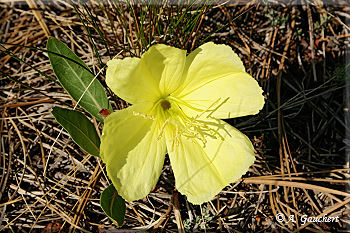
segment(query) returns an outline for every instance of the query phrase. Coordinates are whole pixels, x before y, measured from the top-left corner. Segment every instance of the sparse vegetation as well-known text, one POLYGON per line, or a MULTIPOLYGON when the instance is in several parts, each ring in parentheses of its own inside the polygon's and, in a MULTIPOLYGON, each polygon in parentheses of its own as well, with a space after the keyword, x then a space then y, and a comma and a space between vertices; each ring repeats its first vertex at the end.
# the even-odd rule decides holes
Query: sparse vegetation
MULTIPOLYGON (((90 68, 107 91, 113 110, 124 109, 128 104, 112 94, 104 83, 106 62, 114 57, 140 56, 151 44, 164 43, 190 51, 207 41, 229 45, 242 59, 248 73, 258 80, 266 96, 266 105, 259 115, 235 119, 227 121, 249 136, 255 147, 257 160, 243 179, 229 185, 212 201, 201 206, 192 205, 174 189, 174 178, 167 158, 158 184, 147 198, 127 204, 124 228, 146 229, 152 232, 177 232, 179 228, 185 228, 187 232, 291 232, 295 231, 316 232, 341 232, 349 228, 349 210, 350 194, 346 188, 349 184, 349 163, 346 159, 349 147, 349 100, 348 91, 350 29, 346 22, 350 17, 350 8, 345 6, 319 5, 316 1, 303 5, 290 6, 274 5, 271 1, 257 2, 253 1, 241 6, 233 3, 217 4, 199 2, 175 5, 162 1, 140 4, 111 1, 96 1, 69 3, 62 1, 28 1, 24 2, 12 1, 0 2, 0 112, 0 152, 0 230, 12 232, 91 232, 116 227, 99 206, 99 198, 102 191, 109 183, 102 162, 79 148, 55 120, 50 111, 55 106, 72 108, 75 103, 58 83, 50 65, 45 43, 50 36, 58 38, 70 47, 90 68), (330 216, 339 216, 339 222, 307 223, 302 225, 300 219, 303 215, 315 217, 330 216), (275 217, 278 213, 295 216, 295 222, 278 222, 275 217)), ((77 108, 91 119, 100 134, 103 126, 82 109, 77 108)))

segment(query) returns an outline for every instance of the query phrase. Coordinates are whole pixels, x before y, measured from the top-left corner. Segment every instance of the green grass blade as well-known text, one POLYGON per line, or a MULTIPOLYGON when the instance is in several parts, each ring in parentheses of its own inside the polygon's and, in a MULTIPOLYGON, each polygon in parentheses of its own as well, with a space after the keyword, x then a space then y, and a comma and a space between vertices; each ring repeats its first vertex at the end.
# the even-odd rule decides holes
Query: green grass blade
POLYGON ((95 54, 96 57, 99 63, 100 67, 104 66, 103 65, 102 61, 93 37, 87 23, 91 23, 82 12, 78 9, 76 5, 73 5, 74 8, 85 30, 87 34, 91 44, 94 50, 95 54), (83 15, 86 18, 82 18, 83 15))
MULTIPOLYGON (((27 62, 20 58, 9 50, 5 48, 1 42, 0 43, 0 48, 1 46, 4 50, 0 52, 3 53, 4 53, 10 56, 14 59, 28 66, 32 69, 34 70, 41 75, 54 82, 58 84, 58 82, 36 68, 27 62)), ((31 47, 25 46, 14 44, 9 44, 11 45, 19 46, 29 48, 33 50, 35 50, 35 48, 31 47)), ((5 42, 4 44, 6 44, 5 42)), ((6 43, 8 44, 10 43, 6 43)))

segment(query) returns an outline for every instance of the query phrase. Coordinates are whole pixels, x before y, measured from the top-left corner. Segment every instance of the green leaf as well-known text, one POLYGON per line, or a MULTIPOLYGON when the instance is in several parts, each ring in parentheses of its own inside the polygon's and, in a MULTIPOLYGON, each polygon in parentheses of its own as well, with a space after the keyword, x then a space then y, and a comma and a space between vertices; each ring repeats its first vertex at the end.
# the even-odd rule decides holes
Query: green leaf
POLYGON ((118 194, 116 190, 112 184, 104 190, 101 195, 100 200, 100 204, 102 208, 106 215, 116 222, 118 226, 122 226, 124 220, 126 207, 124 199, 120 196, 118 194))
POLYGON ((55 38, 50 38, 47 43, 47 47, 49 59, 55 73, 59 81, 63 87, 75 101, 79 101, 79 105, 99 120, 99 121, 103 122, 103 117, 99 113, 100 110, 105 109, 111 109, 104 89, 100 82, 96 79, 92 82, 94 75, 84 62, 62 42, 55 38))
POLYGON ((87 152, 92 155, 99 156, 100 139, 92 122, 88 119, 87 119, 85 115, 80 112, 72 110, 60 108, 61 107, 53 107, 52 114, 60 125, 66 130, 67 130, 74 142, 87 152))

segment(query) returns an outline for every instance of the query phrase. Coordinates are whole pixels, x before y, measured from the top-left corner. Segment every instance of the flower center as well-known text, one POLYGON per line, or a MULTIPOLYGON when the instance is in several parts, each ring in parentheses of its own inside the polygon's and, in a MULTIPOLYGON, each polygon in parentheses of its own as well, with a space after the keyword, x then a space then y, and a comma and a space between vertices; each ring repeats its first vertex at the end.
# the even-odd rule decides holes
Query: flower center
POLYGON ((181 136, 183 136, 188 139, 193 138, 199 139, 203 144, 204 148, 207 141, 205 137, 218 138, 223 138, 218 131, 222 128, 222 124, 217 121, 213 121, 213 119, 209 117, 201 117, 204 113, 208 113, 207 109, 201 112, 197 116, 193 117, 187 115, 180 106, 182 104, 186 104, 186 103, 176 98, 170 96, 165 99, 161 100, 159 104, 160 104, 161 108, 158 108, 158 112, 157 116, 161 121, 160 132, 157 138, 161 138, 164 132, 164 130, 168 130, 169 136, 173 138, 172 142, 173 146, 178 144, 181 136))
POLYGON ((163 110, 167 110, 170 109, 171 105, 169 101, 165 100, 164 99, 161 103, 161 108, 162 106, 163 110))

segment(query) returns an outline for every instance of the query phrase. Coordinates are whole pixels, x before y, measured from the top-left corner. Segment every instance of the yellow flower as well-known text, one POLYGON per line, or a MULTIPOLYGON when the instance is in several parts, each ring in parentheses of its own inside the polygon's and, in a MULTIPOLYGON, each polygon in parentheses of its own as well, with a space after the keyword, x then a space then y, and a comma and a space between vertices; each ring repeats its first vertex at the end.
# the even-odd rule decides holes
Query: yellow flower
POLYGON ((114 59, 108 62, 106 81, 111 90, 121 98, 133 105, 129 107, 113 113, 106 118, 101 141, 101 157, 106 165, 107 173, 121 196, 125 199, 131 201, 143 198, 154 188, 162 171, 165 156, 168 152, 175 177, 176 187, 178 191, 186 196, 191 203, 198 204, 209 201, 226 186, 240 178, 254 162, 254 149, 249 139, 236 129, 220 119, 224 119, 254 114, 258 113, 264 105, 262 90, 254 78, 247 73, 240 59, 229 46, 215 44, 210 42, 201 46, 192 52, 186 57, 186 51, 161 44, 153 46, 139 58, 114 59))

